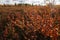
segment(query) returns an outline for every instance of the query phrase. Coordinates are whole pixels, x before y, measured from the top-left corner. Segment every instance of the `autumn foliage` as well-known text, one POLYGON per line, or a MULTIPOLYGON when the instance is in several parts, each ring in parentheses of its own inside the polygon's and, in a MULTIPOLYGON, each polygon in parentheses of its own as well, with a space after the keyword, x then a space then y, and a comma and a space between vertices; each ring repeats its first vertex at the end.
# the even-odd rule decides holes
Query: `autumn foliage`
POLYGON ((59 38, 59 34, 60 30, 59 32, 60 26, 60 8, 56 6, 53 8, 48 7, 50 6, 36 6, 26 5, 23 5, 19 6, 0 6, 0 40, 59 40, 58 36, 59 38))

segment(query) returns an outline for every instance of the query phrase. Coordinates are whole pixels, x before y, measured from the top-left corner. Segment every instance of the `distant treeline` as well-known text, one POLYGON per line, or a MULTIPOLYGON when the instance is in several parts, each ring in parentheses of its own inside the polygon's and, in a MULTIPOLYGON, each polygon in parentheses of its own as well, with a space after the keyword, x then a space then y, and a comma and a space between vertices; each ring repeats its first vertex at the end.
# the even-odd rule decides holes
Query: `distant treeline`
POLYGON ((13 5, 5 5, 7 4, 0 5, 1 6, 33 6, 33 3, 32 5, 30 4, 16 4, 16 3, 13 5))

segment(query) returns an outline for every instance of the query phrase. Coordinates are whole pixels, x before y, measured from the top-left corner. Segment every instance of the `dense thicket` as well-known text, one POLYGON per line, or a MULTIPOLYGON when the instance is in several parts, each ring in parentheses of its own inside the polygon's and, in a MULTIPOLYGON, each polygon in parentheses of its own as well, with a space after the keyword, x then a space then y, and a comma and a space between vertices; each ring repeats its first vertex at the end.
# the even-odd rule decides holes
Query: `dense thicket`
POLYGON ((0 9, 0 40, 60 40, 59 38, 60 38, 59 36, 60 32, 60 26, 59 28, 60 24, 60 8, 56 7, 52 8, 52 9, 47 6, 18 6, 14 5, 16 6, 1 6, 0 9))

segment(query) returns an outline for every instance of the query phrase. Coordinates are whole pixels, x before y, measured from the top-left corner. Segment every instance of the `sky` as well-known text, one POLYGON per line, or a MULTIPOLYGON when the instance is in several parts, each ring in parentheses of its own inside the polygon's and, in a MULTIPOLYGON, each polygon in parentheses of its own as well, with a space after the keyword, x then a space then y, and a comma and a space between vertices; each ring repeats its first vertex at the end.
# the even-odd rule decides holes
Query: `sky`
MULTIPOLYGON (((45 4, 50 2, 46 1, 46 3, 44 3, 44 0, 0 0, 0 4, 15 4, 16 2, 16 4, 20 3, 24 3, 37 5, 47 5, 45 4)), ((55 0, 55 5, 60 5, 60 0, 55 0)), ((49 1, 52 2, 51 0, 49 1)))

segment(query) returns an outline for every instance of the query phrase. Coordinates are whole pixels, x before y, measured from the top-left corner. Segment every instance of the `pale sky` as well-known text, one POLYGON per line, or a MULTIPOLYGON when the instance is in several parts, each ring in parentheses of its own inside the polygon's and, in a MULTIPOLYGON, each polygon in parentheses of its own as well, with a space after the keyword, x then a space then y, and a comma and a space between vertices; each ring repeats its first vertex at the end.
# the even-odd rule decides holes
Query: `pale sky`
MULTIPOLYGON (((25 3, 32 4, 33 3, 35 5, 40 5, 38 4, 42 5, 46 5, 46 3, 44 3, 44 0, 0 0, 0 4, 11 4, 18 3, 16 4, 21 3, 25 3)), ((60 5, 60 0, 55 0, 55 4, 58 5, 60 5)), ((48 2, 47 1, 47 3, 48 3, 48 2)))

